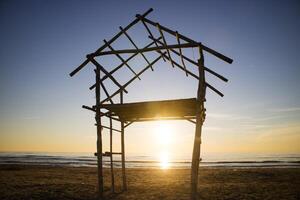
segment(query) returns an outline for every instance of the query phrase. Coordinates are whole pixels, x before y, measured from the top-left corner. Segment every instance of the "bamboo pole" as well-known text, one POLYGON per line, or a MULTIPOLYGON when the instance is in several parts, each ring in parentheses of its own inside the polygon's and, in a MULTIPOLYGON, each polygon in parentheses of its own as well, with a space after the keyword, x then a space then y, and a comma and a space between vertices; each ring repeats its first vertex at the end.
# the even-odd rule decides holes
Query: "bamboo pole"
MULTIPOLYGON (((147 24, 142 20, 144 19, 141 19, 142 23, 146 29, 150 36, 150 37, 155 38, 152 33, 150 29, 147 24)), ((156 48, 157 46, 158 48, 158 45, 156 41, 157 40, 154 40, 156 48)), ((163 58, 164 62, 166 62, 165 58, 163 58)))
MULTIPOLYGON (((126 31, 120 26, 121 27, 119 27, 122 32, 123 30, 123 32, 128 39, 134 47, 138 50, 139 48, 138 47, 126 31)), ((143 53, 140 53, 141 55, 147 63, 149 66, 150 62, 149 61, 143 53)), ((151 67, 151 70, 154 71, 153 67, 151 67)))
MULTIPOLYGON (((121 134, 121 131, 117 129, 112 128, 107 126, 102 125, 101 127, 103 128, 117 132, 120 132, 121 134)), ((111 119, 114 119, 110 117, 108 117, 111 119)))
POLYGON ((103 72, 122 90, 124 90, 125 93, 128 93, 116 79, 110 74, 109 75, 109 71, 108 73, 105 68, 92 57, 90 56, 88 56, 88 58, 97 68, 103 72))
MULTIPOLYGON (((126 174, 125 167, 125 148, 124 133, 125 129, 124 127, 124 123, 122 120, 121 125, 121 150, 122 156, 121 154, 122 166, 122 174, 123 186, 123 190, 127 190, 126 174)), ((123 104, 123 92, 121 92, 120 95, 120 103, 123 104)))
POLYGON ((98 178, 98 185, 99 199, 103 199, 103 179, 102 152, 102 133, 101 120, 100 101, 100 68, 98 67, 96 67, 96 88, 95 92, 96 96, 96 115, 97 133, 97 160, 98 178))
MULTIPOLYGON (((225 82, 228 82, 228 79, 221 75, 208 68, 204 66, 205 71, 209 72, 210 73, 219 78, 225 82)), ((183 55, 182 54, 183 59, 189 62, 198 67, 198 63, 191 59, 183 55)), ((149 38, 158 43, 162 45, 164 44, 160 41, 156 39, 151 36, 149 36, 149 38)), ((180 52, 179 54, 176 50, 172 49, 171 50, 172 52, 179 56, 180 56, 180 52)))
MULTIPOLYGON (((126 65, 128 69, 135 75, 138 75, 136 73, 128 64, 123 58, 123 56, 122 58, 119 54, 115 54, 119 59, 121 62, 125 64, 125 67, 126 65)), ((103 40, 105 44, 107 44, 109 48, 111 51, 115 51, 113 47, 109 44, 108 43, 106 40, 103 40)), ((140 80, 141 80, 139 76, 138 78, 140 80)))
POLYGON ((113 164, 113 146, 112 148, 113 144, 113 129, 112 120, 110 117, 110 159, 111 175, 111 187, 112 187, 111 189, 114 194, 115 191, 114 175, 113 164))
MULTIPOLYGON (((199 80, 199 77, 192 72, 186 69, 179 64, 177 62, 173 61, 173 64, 179 68, 180 69, 184 71, 193 77, 199 80)), ((216 93, 220 96, 222 97, 224 96, 223 93, 222 93, 218 90, 212 86, 208 83, 205 83, 205 85, 216 93)), ((162 53, 162 52, 158 50, 157 52, 159 53, 169 61, 171 62, 171 60, 167 55, 163 54, 162 53)))
MULTIPOLYGON (((161 36, 165 47, 169 46, 168 45, 163 33, 163 31, 162 31, 159 23, 157 23, 156 26, 161 36)), ((175 67, 173 63, 173 61, 171 57, 169 49, 165 49, 167 50, 167 53, 170 59, 171 64, 173 68, 175 67)), ((180 47, 178 48, 181 49, 180 47)), ((180 46, 180 44, 178 45, 180 46)))
POLYGON ((198 105, 197 103, 196 114, 196 126, 194 142, 192 158, 191 180, 191 199, 195 200, 198 199, 197 189, 198 183, 198 174, 200 158, 201 142, 201 136, 203 121, 202 117, 204 113, 204 108, 205 88, 205 75, 203 65, 204 67, 204 59, 202 49, 200 51, 201 58, 198 60, 199 66, 199 76, 200 78, 198 84, 197 99, 198 105))
POLYGON ((150 52, 150 51, 163 50, 168 50, 174 48, 184 48, 197 47, 202 44, 200 43, 181 43, 183 44, 165 45, 156 47, 152 47, 139 49, 126 49, 111 51, 105 51, 97 53, 87 55, 90 57, 93 57, 106 55, 121 54, 139 53, 150 52))
MULTIPOLYGON (((72 77, 73 76, 83 68, 89 63, 89 59, 86 59, 83 63, 69 74, 72 77)), ((128 30, 129 29, 133 26, 140 21, 140 19, 136 19, 134 20, 128 25, 124 28, 124 30, 128 30)), ((122 35, 122 32, 120 32, 116 34, 113 38, 108 41, 108 44, 111 44, 112 43, 122 35)), ((106 48, 107 46, 105 43, 104 45, 100 47, 100 48, 95 51, 95 53, 98 52, 100 52, 106 48)), ((153 11, 153 9, 151 8, 145 12, 142 16, 143 17, 147 16, 149 13, 153 11)))
MULTIPOLYGON (((112 75, 114 73, 118 70, 126 63, 127 63, 138 54, 139 54, 138 52, 132 55, 122 63, 115 68, 111 71, 108 73, 112 75)), ((154 41, 150 43, 143 48, 147 48, 153 45, 155 43, 154 41)), ((109 77, 106 75, 104 75, 101 79, 102 82, 109 77)), ((88 89, 93 90, 91 89, 95 88, 96 84, 93 85, 88 89)), ((158 40, 158 42, 161 38, 161 37, 154 40, 158 40)))
MULTIPOLYGON (((201 48, 211 54, 217 57, 230 64, 234 61, 230 58, 208 47, 202 44, 200 44, 201 48)), ((141 15, 137 14, 139 15, 136 15, 137 18, 142 20, 143 21, 156 27, 157 23, 150 20, 141 15)), ((179 33, 178 35, 180 39, 181 39, 187 42, 197 44, 197 42, 179 33)), ((164 26, 160 25, 160 28, 166 32, 167 32, 172 35, 176 37, 176 33, 173 31, 164 26)))
MULTIPOLYGON (((147 66, 137 74, 139 76, 152 66, 160 59, 163 57, 161 56, 159 56, 159 57, 155 59, 155 60, 150 63, 151 64, 147 66)), ((119 89, 115 92, 109 97, 101 101, 101 104, 107 101, 112 98, 116 95, 120 93, 121 91, 122 93, 122 89, 119 89)), ((124 89, 132 82, 138 77, 136 76, 134 77, 125 84, 123 86, 124 89)))
MULTIPOLYGON (((185 70, 186 74, 187 77, 188 75, 188 74, 186 70, 186 66, 184 62, 183 56, 181 48, 179 48, 179 52, 182 64, 185 70)), ((179 45, 180 43, 180 39, 179 38, 177 30, 176 33, 176 38, 179 45)))

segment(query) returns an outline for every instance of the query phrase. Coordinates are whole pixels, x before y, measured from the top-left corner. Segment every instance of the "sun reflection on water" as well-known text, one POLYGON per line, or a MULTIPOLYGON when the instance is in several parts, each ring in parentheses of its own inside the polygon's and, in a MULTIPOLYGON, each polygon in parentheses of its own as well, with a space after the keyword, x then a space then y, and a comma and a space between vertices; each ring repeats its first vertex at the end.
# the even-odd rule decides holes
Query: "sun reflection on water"
POLYGON ((170 167, 170 163, 169 156, 167 152, 162 152, 160 155, 160 168, 163 169, 168 169, 170 167))

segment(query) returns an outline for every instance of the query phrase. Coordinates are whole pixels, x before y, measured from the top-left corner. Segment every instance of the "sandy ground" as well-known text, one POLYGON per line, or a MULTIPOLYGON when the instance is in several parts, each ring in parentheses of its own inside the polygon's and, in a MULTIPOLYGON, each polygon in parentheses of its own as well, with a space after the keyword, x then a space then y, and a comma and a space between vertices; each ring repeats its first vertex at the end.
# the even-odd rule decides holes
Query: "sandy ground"
MULTIPOLYGON (((97 183, 96 168, 80 167, 61 167, 39 166, 0 165, 0 200, 13 199, 81 199, 96 199, 96 185, 97 183)), ((199 187, 199 199, 255 199, 300 199, 300 168, 250 168, 246 169, 236 168, 200 168, 199 187)), ((131 199, 135 200, 140 199, 189 199, 190 183, 190 173, 189 169, 170 169, 166 170, 158 169, 127 169, 128 191, 121 193, 121 187, 120 170, 116 170, 117 193, 113 195, 110 191, 109 170, 105 170, 105 193, 106 199, 131 199)))

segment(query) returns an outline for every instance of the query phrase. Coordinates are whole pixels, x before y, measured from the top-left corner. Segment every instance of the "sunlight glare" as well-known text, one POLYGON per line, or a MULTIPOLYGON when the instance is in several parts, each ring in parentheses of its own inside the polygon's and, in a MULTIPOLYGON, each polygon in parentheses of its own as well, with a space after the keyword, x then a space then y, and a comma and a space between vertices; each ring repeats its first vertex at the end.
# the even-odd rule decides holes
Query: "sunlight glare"
POLYGON ((168 153, 164 152, 163 151, 160 155, 160 165, 161 169, 168 169, 170 165, 169 161, 169 157, 168 153))
POLYGON ((156 125, 155 132, 157 136, 157 140, 158 140, 160 144, 166 145, 170 143, 171 143, 171 138, 172 140, 171 133, 173 132, 171 126, 166 122, 160 122, 156 125))

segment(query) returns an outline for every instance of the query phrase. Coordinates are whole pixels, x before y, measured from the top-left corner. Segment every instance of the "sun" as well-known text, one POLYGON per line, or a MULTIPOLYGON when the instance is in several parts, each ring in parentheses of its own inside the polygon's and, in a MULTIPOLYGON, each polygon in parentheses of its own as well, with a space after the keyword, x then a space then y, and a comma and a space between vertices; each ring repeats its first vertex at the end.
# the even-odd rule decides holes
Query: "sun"
POLYGON ((169 160, 169 156, 167 152, 161 152, 160 155, 160 159, 159 157, 160 161, 159 159, 160 163, 158 164, 160 164, 160 168, 163 169, 168 169, 170 166, 169 160))
POLYGON ((163 145, 167 145, 171 143, 172 139, 172 127, 167 122, 161 121, 159 123, 158 121, 155 127, 155 132, 158 143, 163 145))

